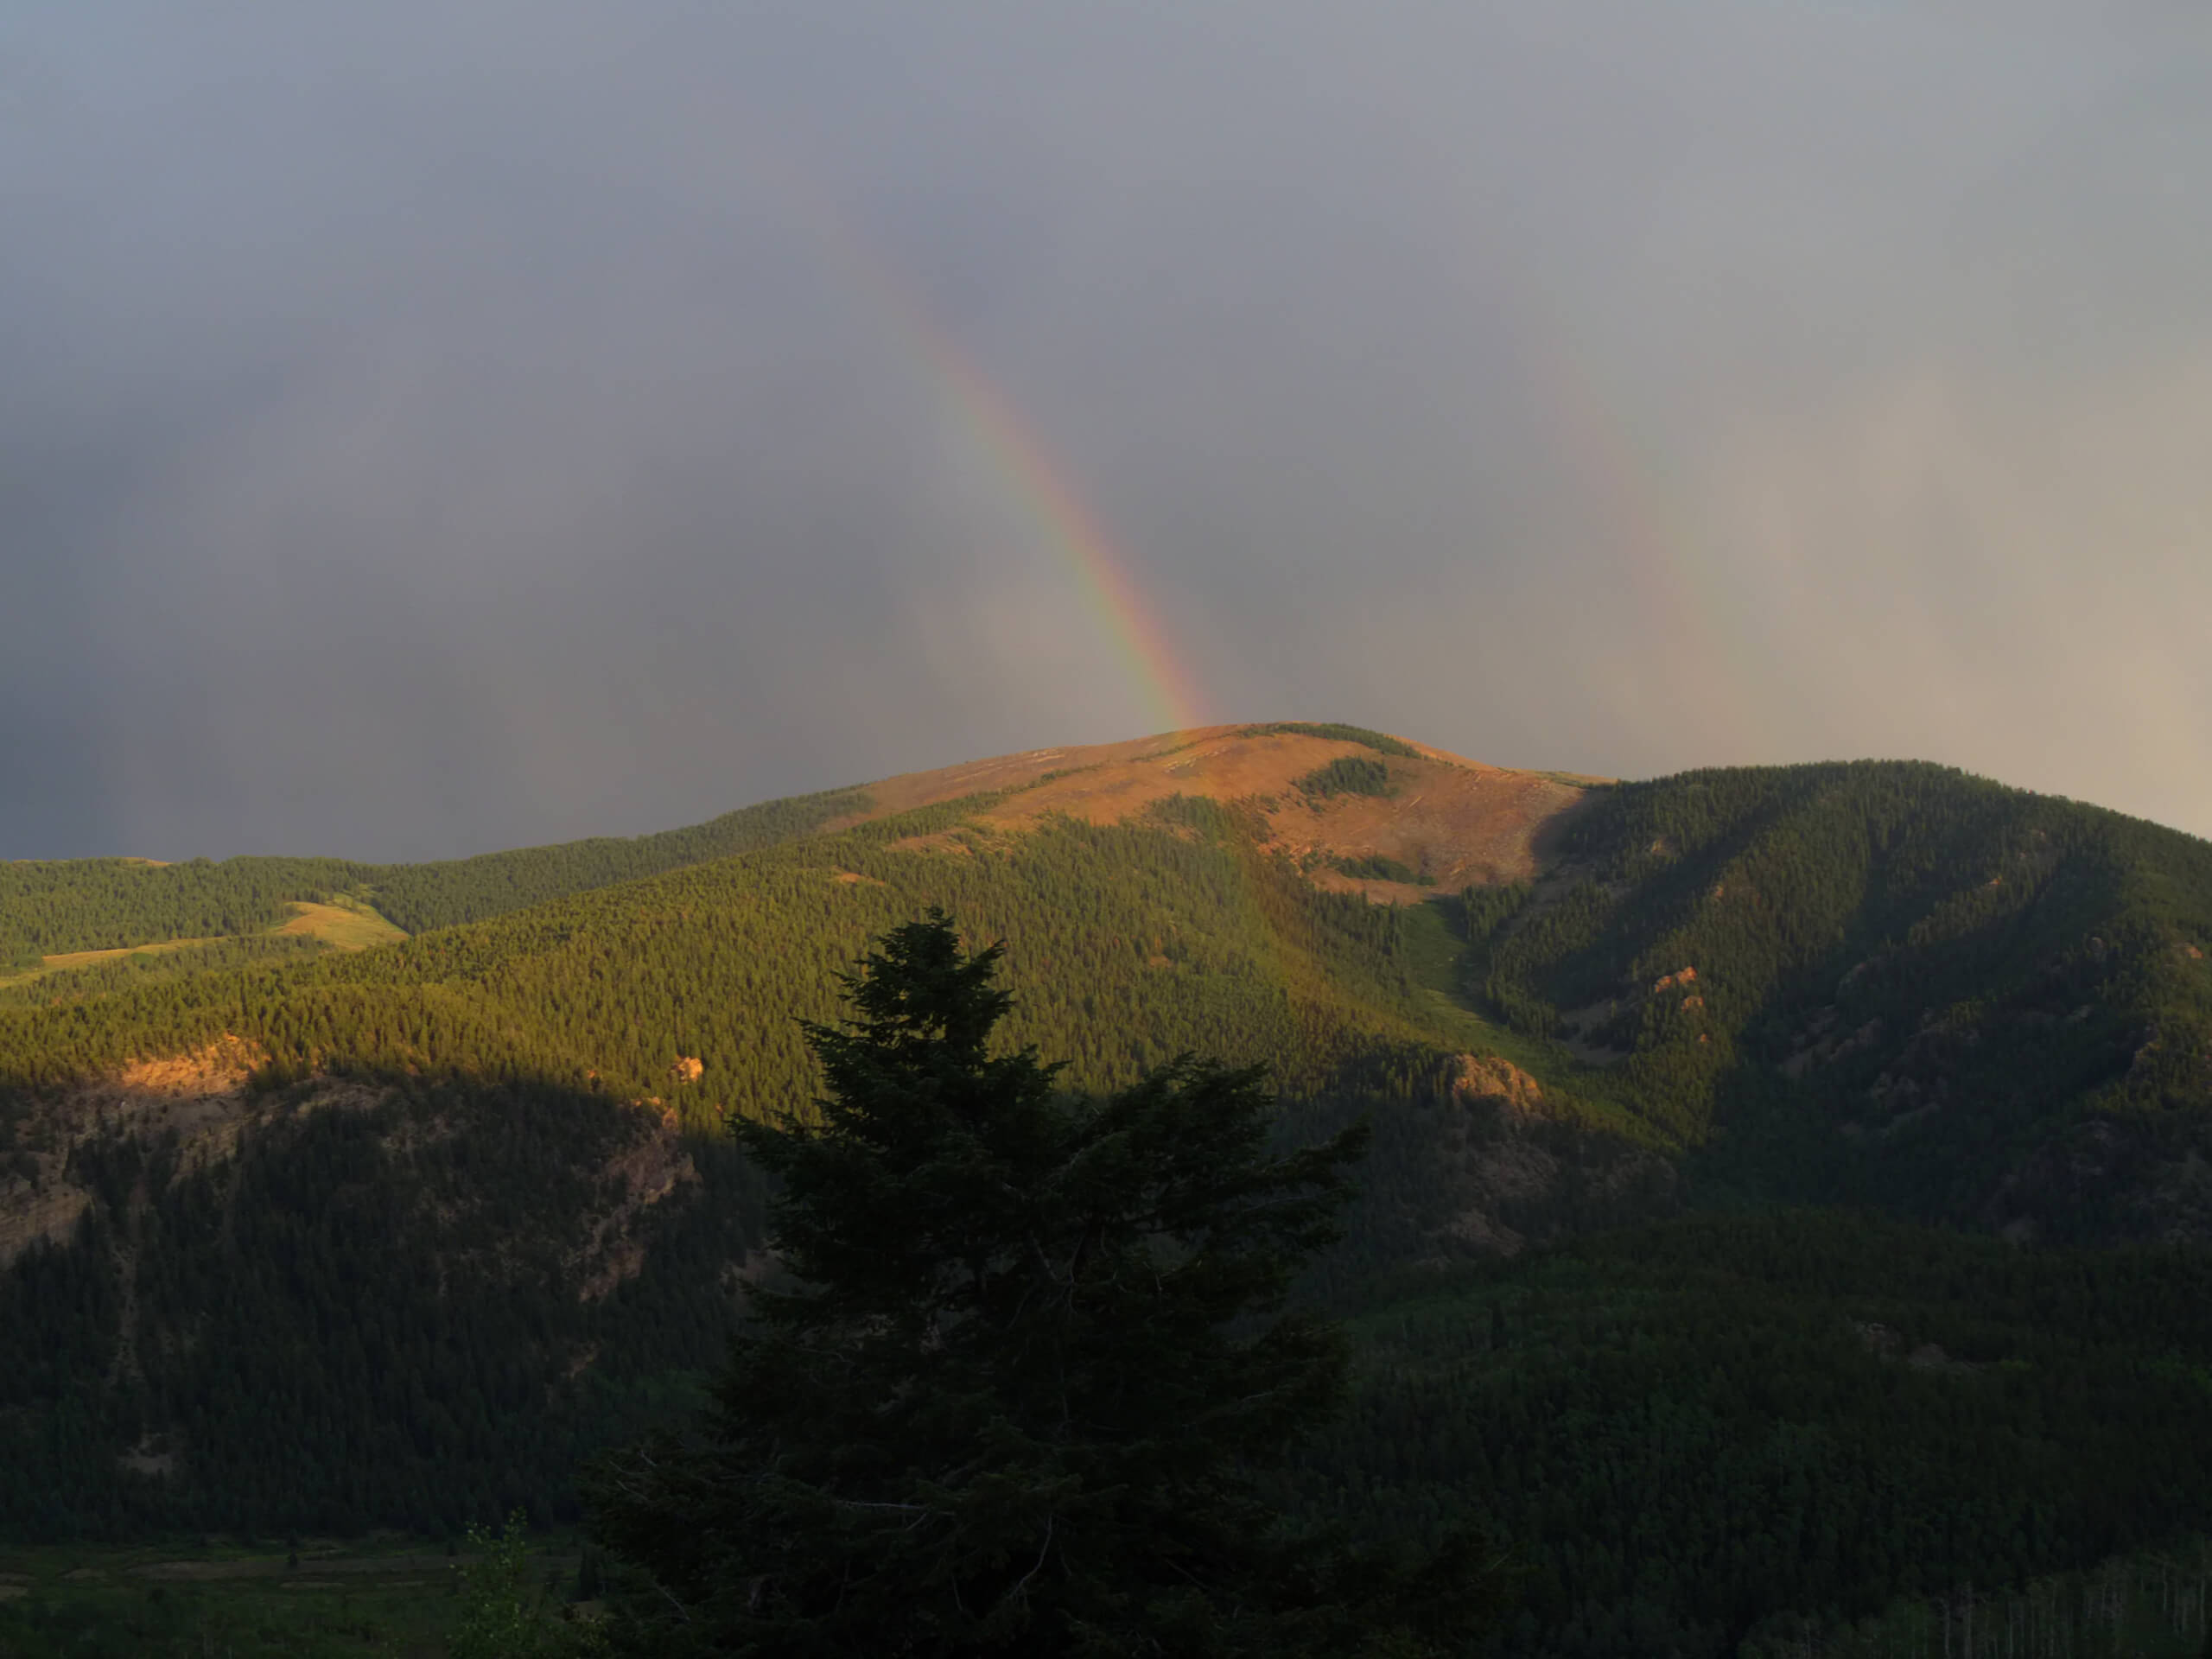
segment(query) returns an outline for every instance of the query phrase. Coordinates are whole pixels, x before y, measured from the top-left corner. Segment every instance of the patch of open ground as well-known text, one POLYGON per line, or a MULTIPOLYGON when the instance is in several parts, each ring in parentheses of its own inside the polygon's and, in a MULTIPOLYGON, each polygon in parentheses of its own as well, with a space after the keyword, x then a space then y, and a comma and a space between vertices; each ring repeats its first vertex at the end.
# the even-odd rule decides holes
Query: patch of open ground
MULTIPOLYGON (((294 915, 270 931, 274 934, 312 937, 337 950, 357 950, 397 942, 408 936, 365 903, 341 894, 325 903, 295 902, 289 906, 294 915)), ((156 955, 218 943, 216 935, 158 941, 123 947, 48 955, 36 966, 12 975, 0 975, 0 985, 19 985, 54 973, 143 954, 156 955)))
POLYGON ((899 776, 867 785, 874 807, 869 816, 884 816, 976 794, 1029 788, 1048 775, 1081 769, 1129 765, 1169 754, 1205 738, 1234 734, 1240 728, 1217 727, 1185 732, 1172 732, 1116 743, 1042 749, 899 776))
POLYGON ((273 931, 285 935, 304 935, 315 938, 337 949, 350 950, 362 950, 404 940, 408 935, 365 903, 340 894, 327 903, 295 902, 290 906, 295 916, 273 931))
MULTIPOLYGON (((1355 879, 1320 868, 1313 876, 1319 885, 1363 892, 1377 903, 1406 903, 1466 886, 1529 880, 1548 866, 1560 827, 1598 779, 1497 767, 1416 743, 1412 755, 1384 756, 1391 780, 1389 794, 1309 796, 1298 781, 1337 760, 1375 755, 1357 741, 1235 725, 1179 731, 1116 744, 1045 749, 895 778, 868 786, 878 813, 888 813, 990 791, 1005 797, 977 815, 979 823, 1017 831, 1057 814, 1100 823, 1122 822, 1179 793, 1246 804, 1266 827, 1268 845, 1305 861, 1390 859, 1427 878, 1431 887, 1355 879)), ((938 846, 957 838, 940 834, 904 844, 938 846)))
POLYGON ((37 966, 10 976, 0 976, 0 984, 19 984, 54 972, 87 966, 141 954, 160 954, 213 943, 212 938, 194 938, 150 943, 124 947, 57 954, 44 957, 37 966))

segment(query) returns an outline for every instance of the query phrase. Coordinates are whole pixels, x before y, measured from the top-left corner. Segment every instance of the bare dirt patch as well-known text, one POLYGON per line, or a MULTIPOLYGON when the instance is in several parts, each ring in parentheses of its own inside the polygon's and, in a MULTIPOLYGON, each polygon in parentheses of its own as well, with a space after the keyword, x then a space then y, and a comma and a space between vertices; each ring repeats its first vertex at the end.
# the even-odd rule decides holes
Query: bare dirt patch
MULTIPOLYGON (((868 785, 871 808, 823 826, 829 833, 876 817, 980 795, 1004 798, 978 812, 972 823, 1020 834, 1055 816, 1110 824, 1141 817, 1156 804, 1179 794, 1236 804, 1255 815, 1269 847, 1302 859, 1318 885, 1389 904, 1414 903, 1465 887, 1532 880, 1559 863, 1559 834, 1598 779, 1567 773, 1501 768, 1414 742, 1409 754, 1383 755, 1357 741, 1237 724, 1179 730, 1116 743, 1039 749, 890 778, 868 785), (1391 777, 1387 796, 1339 795, 1316 800, 1298 787, 1298 781, 1337 760, 1382 760, 1391 777), (1365 880, 1327 869, 1325 860, 1390 859, 1421 874, 1427 883, 1365 880)), ((893 842, 897 850, 967 855, 971 830, 952 829, 893 842)), ((848 882, 865 879, 841 871, 833 879, 848 882)))
POLYGON ((1051 772, 1068 772, 1090 766, 1126 765, 1174 751, 1196 738, 1234 733, 1237 727, 1217 727, 1190 732, 1169 733, 1111 744, 1041 749, 967 763, 936 770, 900 775, 868 786, 878 815, 894 813, 976 794, 1029 787, 1051 772))
POLYGON ((1352 859, 1384 856, 1427 876, 1437 891, 1531 880, 1549 861, 1543 833, 1585 798, 1584 789, 1540 775, 1459 762, 1425 760, 1391 762, 1395 793, 1389 797, 1338 796, 1316 808, 1287 801, 1267 814, 1275 838, 1294 853, 1313 851, 1352 859))
MULTIPOLYGON (((1297 781, 1333 760, 1376 755, 1357 741, 1224 726, 1163 734, 1122 743, 1037 751, 890 779, 870 787, 879 811, 894 811, 988 791, 1014 791, 977 816, 981 823, 1019 832, 1057 815, 1103 823, 1125 822, 1175 795, 1245 804, 1264 826, 1268 845, 1302 858, 1391 859, 1427 877, 1432 885, 1361 880, 1323 869, 1313 877, 1320 886, 1363 893, 1376 902, 1410 903, 1469 885, 1529 880, 1554 861, 1549 842, 1560 822, 1585 797, 1584 779, 1500 768, 1416 744, 1414 756, 1386 756, 1391 790, 1387 796, 1339 795, 1315 801, 1299 788, 1297 781)), ((954 851, 962 846, 957 832, 940 832, 897 843, 905 849, 954 851)))
MULTIPOLYGON (((1027 788, 985 814, 988 821, 1018 826, 1055 813, 1098 823, 1120 823, 1176 794, 1252 803, 1272 819, 1281 811, 1307 810, 1295 781, 1336 760, 1375 756, 1359 742, 1279 733, 1247 735, 1243 727, 1221 727, 1175 734, 1176 741, 1146 749, 1122 744, 1065 753, 1082 763, 1027 788)), ((1437 758, 1393 759, 1393 774, 1478 767, 1477 763, 1437 754, 1437 758)))
POLYGON ((155 1096, 209 1099, 227 1096, 242 1090, 254 1069, 266 1062, 267 1055, 259 1046, 226 1033, 220 1039, 200 1049, 180 1054, 136 1059, 124 1065, 114 1081, 125 1097, 155 1096))

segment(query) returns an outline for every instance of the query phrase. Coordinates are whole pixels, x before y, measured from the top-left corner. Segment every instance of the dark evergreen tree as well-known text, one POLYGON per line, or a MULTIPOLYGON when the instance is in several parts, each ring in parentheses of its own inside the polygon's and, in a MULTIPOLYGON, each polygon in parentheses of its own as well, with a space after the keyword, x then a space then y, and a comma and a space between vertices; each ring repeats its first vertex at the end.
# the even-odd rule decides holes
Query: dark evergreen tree
POLYGON ((758 1290, 699 1438, 647 1444, 603 1465, 592 1486, 599 1532, 652 1579, 633 1634, 650 1650, 785 1655, 1421 1653, 1427 1636, 1465 1634, 1491 1586, 1464 1544, 1417 1568, 1353 1554, 1325 1537, 1293 1537, 1255 1491, 1254 1477, 1341 1402, 1346 1351, 1336 1329, 1283 1308, 1295 1270, 1332 1239, 1364 1127, 1281 1156, 1268 1148, 1272 1103, 1257 1074, 1184 1059, 1103 1102, 1070 1097, 1032 1049, 993 1054, 989 1040, 1011 998, 994 984, 1001 948, 965 954, 950 920, 935 912, 893 931, 844 983, 856 1015, 845 1028, 807 1028, 830 1088, 813 1123, 740 1126, 747 1151, 781 1179, 775 1238, 791 1287, 758 1290))

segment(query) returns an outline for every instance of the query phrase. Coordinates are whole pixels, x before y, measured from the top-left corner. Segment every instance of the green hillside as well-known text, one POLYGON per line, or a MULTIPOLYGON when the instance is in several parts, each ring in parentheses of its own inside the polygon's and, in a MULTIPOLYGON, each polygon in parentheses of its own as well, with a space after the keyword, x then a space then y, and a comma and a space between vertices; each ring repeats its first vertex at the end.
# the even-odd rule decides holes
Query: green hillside
POLYGON ((758 1240, 758 1185, 713 1138, 688 1146, 700 1178, 602 1237, 614 1170, 662 1135, 664 1098, 694 1128, 714 1128, 725 1113, 805 1110, 813 1085, 791 1015, 835 1016, 837 974, 873 934, 932 902, 951 906, 1014 951, 1020 1036, 1070 1056, 1084 1084, 1124 1082, 1185 1047, 1272 1061, 1324 1112, 1345 1116, 1344 1094, 1433 1092, 1434 1045, 1422 1043, 1396 913, 1315 889, 1238 843, 1230 814, 1183 801, 1143 828, 1059 823, 1004 846, 959 829, 960 809, 933 810, 360 954, 200 973, 0 1012, 16 1192, 83 1188, 93 1204, 63 1249, 33 1249, 0 1281, 0 1351, 39 1357, 0 1370, 0 1417, 29 1435, 12 1447, 0 1524, 34 1532, 142 1527, 447 1528, 518 1501, 572 1518, 577 1458, 714 1357, 733 1303, 723 1270, 758 1240), (268 1052, 245 1103, 255 1122, 236 1160, 207 1163, 174 1131, 95 1133, 63 1149, 48 1101, 137 1052, 189 1051, 230 1037, 268 1052), (639 1270, 601 1302, 576 1300, 591 1243, 634 1253, 639 1270), (140 1446, 178 1462, 156 1477, 117 1462, 140 1446), (682 1056, 702 1062, 696 1083, 671 1077, 682 1056), (902 838, 950 834, 930 850, 901 849, 902 838))
POLYGON ((171 865, 125 859, 0 861, 0 969, 35 963, 40 956, 124 948, 168 940, 247 933, 274 927, 285 918, 290 901, 313 899, 354 882, 356 867, 335 859, 240 857, 219 863, 201 859, 171 865))
POLYGON ((188 1051, 226 1032, 269 1051, 272 1082, 315 1070, 363 1078, 435 1074, 550 1079, 621 1097, 670 1094, 669 1067, 688 1055, 704 1067, 676 1102, 692 1125, 709 1128, 722 1115, 803 1109, 813 1085, 793 1017, 824 1018, 835 1009, 836 975, 868 938, 932 903, 952 908, 976 932, 1008 940, 1020 996, 1020 1035, 1066 1052, 1083 1086, 1109 1087, 1187 1047, 1272 1064, 1294 1088, 1332 1077, 1341 1066, 1391 1067, 1382 1051, 1436 1046, 1397 953, 1404 920, 1353 895, 1322 893, 1241 842, 1233 814, 1205 801, 1178 801, 1135 827, 1059 821, 1020 838, 964 828, 957 804, 561 900, 486 923, 429 933, 384 950, 162 981, 0 1012, 0 1084, 51 1088, 141 1053, 188 1051), (943 836, 918 849, 899 842, 943 836))
POLYGON ((442 862, 364 867, 358 879, 381 912, 410 934, 483 919, 568 895, 747 852, 812 833, 839 817, 865 813, 872 804, 866 791, 849 788, 772 801, 726 813, 696 826, 632 838, 601 837, 546 847, 505 851, 442 862))
POLYGON ((758 1261, 763 1190, 717 1134, 730 1116, 806 1113, 817 1085, 794 1020, 836 1016, 839 975, 868 940, 934 904, 1007 948, 1014 1038, 1067 1061, 1070 1087, 1110 1089, 1187 1049, 1272 1069, 1286 1139, 1311 1140, 1364 1114, 1376 1131, 1348 1237, 1302 1293, 1357 1318, 1365 1375, 1355 1416, 1312 1453, 1290 1500, 1374 1533, 1427 1536, 1456 1515, 1501 1526, 1529 1567, 1519 1653, 1722 1652, 1789 1616, 1857 1620, 1964 1577, 1991 1585, 2073 1571, 2212 1523, 2202 1453, 2212 1220, 2212 846, 2158 827, 1921 765, 1862 764, 1708 772, 1592 790, 1560 827, 1538 880, 1392 908, 1313 885, 1336 865, 1264 846, 1265 826, 1239 802, 1177 796, 1115 824, 1050 817, 1012 829, 983 796, 826 830, 867 804, 855 792, 775 804, 690 832, 385 872, 321 862, 11 868, 11 925, 48 946, 165 928, 244 933, 305 891, 365 893, 416 937, 359 953, 240 936, 0 986, 0 1227, 59 1229, 0 1272, 0 1529, 26 1537, 394 1526, 436 1534, 524 1503, 543 1520, 573 1518, 575 1461, 592 1446, 682 1409, 758 1261), (167 1055, 195 1081, 132 1083, 132 1063, 167 1055), (1899 1332, 1901 1359, 1857 1327, 1899 1332))
POLYGON ((162 864, 133 858, 0 862, 0 971, 48 956, 129 947, 168 940, 253 933, 282 924, 292 902, 320 899, 336 892, 357 892, 401 929, 410 933, 493 917, 566 895, 742 853, 812 832, 838 817, 868 810, 866 791, 847 789, 763 803, 684 829, 630 838, 606 837, 422 864, 367 864, 327 858, 254 857, 162 864))
POLYGON ((1582 1087, 1626 1105, 1688 1146, 1709 1146, 1703 1165, 1713 1177, 1773 1198, 1853 1201, 2036 1236, 2212 1236, 2212 1190, 2203 1167, 2212 1097, 2212 843, 2101 810, 2006 788, 1932 766, 1867 763, 1694 773, 1605 791, 1567 836, 1562 865, 1535 889, 1481 915, 1487 930, 1463 970, 1467 992, 1499 1020, 1594 1060, 1582 1087))

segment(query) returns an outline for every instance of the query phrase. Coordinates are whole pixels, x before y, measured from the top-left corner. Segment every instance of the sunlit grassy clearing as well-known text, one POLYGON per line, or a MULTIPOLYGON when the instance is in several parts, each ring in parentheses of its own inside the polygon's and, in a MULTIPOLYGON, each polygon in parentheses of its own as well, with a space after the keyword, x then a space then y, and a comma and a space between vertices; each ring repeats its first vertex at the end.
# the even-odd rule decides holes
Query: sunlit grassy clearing
MULTIPOLYGON (((397 942, 409 936, 365 903, 341 893, 323 903, 294 902, 289 906, 294 913, 287 922, 268 931, 272 935, 313 938, 338 950, 359 950, 397 942)), ((216 944, 224 935, 151 942, 121 947, 44 956, 38 966, 11 975, 0 975, 0 987, 21 985, 52 975, 141 955, 162 954, 216 944)))
POLYGON ((341 894, 325 903, 293 902, 294 917, 274 931, 280 934, 312 936, 339 950, 361 950, 400 941, 408 935, 363 901, 341 894))
POLYGON ((163 953, 213 943, 212 937, 176 939, 123 947, 50 955, 43 957, 38 965, 13 975, 0 976, 0 985, 19 984, 50 974, 112 961, 142 953, 163 953))

